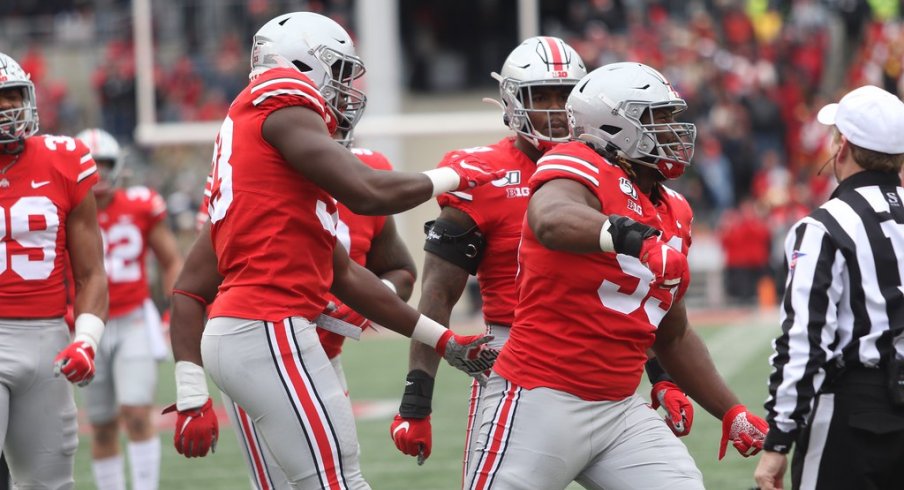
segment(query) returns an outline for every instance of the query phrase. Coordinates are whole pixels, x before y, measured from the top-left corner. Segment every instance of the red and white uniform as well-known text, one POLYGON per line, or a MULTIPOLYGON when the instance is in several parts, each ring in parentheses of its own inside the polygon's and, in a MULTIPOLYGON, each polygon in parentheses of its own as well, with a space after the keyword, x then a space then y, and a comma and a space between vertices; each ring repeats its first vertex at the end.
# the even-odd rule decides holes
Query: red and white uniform
MULTIPOLYGON (((550 250, 540 244, 525 221, 519 260, 519 301, 510 338, 493 369, 510 381, 525 388, 547 387, 573 394, 585 400, 621 400, 635 393, 647 358, 646 351, 653 343, 657 326, 667 312, 648 287, 653 274, 636 258, 612 253, 579 254, 550 250)), ((692 209, 681 195, 661 186, 661 198, 657 205, 635 187, 621 168, 607 161, 585 144, 574 142, 559 146, 541 158, 530 186, 533 191, 549 180, 567 178, 585 185, 602 202, 602 213, 623 215, 663 231, 663 240, 686 255, 691 242, 692 209)))
POLYGON ((6 441, 3 450, 20 484, 34 488, 72 488, 74 455, 78 445, 76 411, 72 385, 65 378, 54 376, 52 359, 72 341, 63 318, 67 302, 64 280, 67 252, 66 224, 71 213, 86 197, 98 179, 96 166, 87 148, 71 137, 40 135, 27 138, 17 162, 0 175, 0 347, 0 382, 5 394, 0 405, 0 440, 6 441))
MULTIPOLYGON (((322 118, 330 135, 335 131, 336 121, 312 81, 294 69, 275 68, 256 76, 234 100, 218 134, 212 167, 210 204, 211 236, 223 279, 200 344, 204 367, 218 387, 254 421, 257 434, 273 455, 291 488, 366 488, 358 460, 358 444, 350 402, 319 341, 313 319, 325 309, 333 277, 332 257, 337 237, 338 209, 331 195, 291 167, 281 154, 263 138, 262 127, 267 117, 278 109, 297 106, 312 110, 322 118)), ((251 467, 256 476, 260 467, 251 467)))
MULTIPOLYGON (((521 488, 528 473, 531 488, 565 488, 572 480, 593 489, 648 488, 703 489, 702 477, 684 445, 671 432, 645 400, 635 394, 658 324, 667 312, 659 301, 672 291, 650 291, 651 272, 636 258, 612 253, 577 254, 550 250, 540 245, 524 219, 517 285, 519 298, 509 338, 495 364, 482 398, 468 461, 464 489, 521 488), (532 423, 544 418, 545 424, 532 423)), ((559 145, 541 158, 529 186, 532 192, 549 180, 567 178, 583 184, 600 200, 603 214, 621 214, 664 231, 664 240, 686 254, 690 244, 691 208, 681 195, 660 186, 661 198, 656 205, 639 191, 621 168, 609 162, 581 142, 559 145)))
POLYGON ((217 300, 212 307, 211 317, 223 316, 273 321, 292 316, 314 319, 327 305, 326 296, 332 281, 332 254, 336 239, 337 208, 334 199, 324 190, 289 166, 277 150, 263 139, 262 126, 267 117, 276 110, 291 106, 302 106, 312 110, 322 117, 331 134, 335 129, 335 120, 313 82, 295 69, 277 68, 266 71, 251 82, 234 100, 217 137, 212 172, 212 185, 209 212, 212 224, 211 233, 220 272, 224 277, 217 300))
POLYGON ((62 317, 66 311, 67 295, 64 284, 66 248, 66 223, 70 211, 78 205, 98 179, 96 166, 88 150, 80 141, 64 136, 40 135, 25 139, 24 149, 16 163, 0 176, 0 306, 0 316, 7 318, 41 318, 62 317))
POLYGON ((156 192, 144 186, 136 186, 125 189, 115 189, 108 205, 103 209, 98 209, 98 221, 104 239, 105 267, 108 278, 110 302, 110 318, 114 318, 130 312, 142 306, 145 300, 150 296, 146 268, 146 259, 149 236, 154 227, 166 218, 166 205, 164 199, 156 192))
POLYGON ((483 301, 484 321, 489 324, 511 325, 514 318, 514 311, 517 299, 515 284, 518 246, 521 238, 521 225, 526 211, 530 193, 528 183, 536 168, 536 164, 515 146, 515 137, 507 137, 492 145, 454 151, 447 154, 438 166, 445 166, 467 154, 476 154, 490 167, 509 170, 506 177, 466 192, 453 192, 440 195, 437 200, 441 207, 450 206, 460 210, 470 216, 484 236, 486 243, 484 254, 477 271, 477 276, 483 301))
MULTIPOLYGON (((337 203, 339 214, 339 222, 337 226, 337 237, 349 253, 350 259, 362 266, 366 266, 367 256, 370 250, 373 239, 381 233, 386 220, 386 216, 368 216, 358 215, 349 210, 343 203, 337 203)), ((354 148, 350 150, 365 164, 375 169, 382 170, 393 170, 392 165, 384 155, 372 150, 361 148, 354 148)), ((318 335, 328 358, 332 359, 340 354, 345 337, 329 331, 318 329, 318 335)), ((341 301, 330 294, 327 299, 338 305, 341 301)))

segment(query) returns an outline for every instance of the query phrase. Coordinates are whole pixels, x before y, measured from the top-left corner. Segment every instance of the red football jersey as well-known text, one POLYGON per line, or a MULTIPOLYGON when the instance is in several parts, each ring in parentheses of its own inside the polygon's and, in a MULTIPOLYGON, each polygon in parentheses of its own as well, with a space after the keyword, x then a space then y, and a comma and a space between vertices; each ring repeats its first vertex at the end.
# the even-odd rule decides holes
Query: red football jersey
MULTIPOLYGON (((502 376, 526 388, 547 387, 567 392, 587 400, 618 400, 633 394, 638 386, 658 325, 667 312, 648 287, 653 275, 637 258, 615 253, 571 253, 547 249, 538 242, 525 220, 519 259, 518 293, 519 301, 511 334, 494 367, 502 376)), ((640 192, 622 169, 606 160, 580 141, 559 145, 539 160, 537 170, 530 182, 533 191, 549 180, 565 178, 584 184, 600 200, 603 214, 623 215, 661 230, 665 241, 686 255, 691 242, 692 209, 680 194, 660 186, 660 198, 655 205, 648 196, 640 192)))
MULTIPOLYGON (((353 213, 343 203, 338 203, 339 215, 339 221, 337 227, 337 238, 349 253, 350 259, 362 266, 366 266, 367 256, 370 250, 373 239, 380 234, 386 221, 385 216, 364 216, 353 213)), ((392 170, 391 164, 383 154, 365 148, 354 148, 350 150, 364 163, 375 169, 382 170, 392 170)), ((317 329, 320 339, 328 358, 332 359, 340 354, 345 337, 322 329, 317 329)), ((330 294, 327 298, 338 305, 341 301, 330 294)))
POLYGON ((439 166, 446 166, 468 154, 476 154, 491 167, 509 170, 506 176, 491 183, 465 192, 450 192, 437 197, 440 207, 451 206, 464 212, 472 218, 486 240, 485 253, 476 273, 483 301, 484 322, 512 325, 517 300, 516 287, 517 255, 524 218, 530 193, 528 183, 536 168, 536 164, 515 146, 515 137, 508 137, 493 145, 453 151, 446 155, 439 166))
POLYGON ((88 149, 78 140, 64 136, 38 135, 26 139, 23 151, 16 163, 0 176, 0 318, 43 318, 62 317, 66 310, 67 294, 64 283, 66 247, 66 224, 69 214, 83 199, 97 181, 97 169, 88 149))
POLYGON ((300 106, 312 110, 322 117, 329 132, 335 131, 336 121, 313 82, 296 69, 278 68, 266 71, 252 80, 233 102, 217 136, 211 173, 212 179, 209 213, 212 225, 211 236, 218 260, 218 269, 224 279, 211 310, 211 317, 225 316, 274 322, 292 315, 314 319, 326 307, 326 296, 332 280, 332 255, 336 238, 337 207, 333 198, 324 190, 289 166, 280 153, 262 137, 262 124, 273 111, 290 106, 300 106))
POLYGON ((116 189, 107 207, 98 211, 98 222, 103 233, 105 264, 109 287, 109 317, 114 318, 127 313, 141 306, 150 295, 146 270, 146 255, 148 248, 148 239, 152 230, 166 217, 166 203, 157 192, 141 185, 124 189, 116 189))

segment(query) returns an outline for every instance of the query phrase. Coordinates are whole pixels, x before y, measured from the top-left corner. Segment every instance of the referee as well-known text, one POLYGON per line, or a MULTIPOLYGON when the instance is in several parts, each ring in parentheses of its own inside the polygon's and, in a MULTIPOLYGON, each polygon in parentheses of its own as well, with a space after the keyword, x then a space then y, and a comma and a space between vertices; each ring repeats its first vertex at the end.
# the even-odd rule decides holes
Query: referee
POLYGON ((904 101, 875 86, 863 86, 845 95, 839 103, 826 105, 816 116, 820 123, 834 126, 832 169, 839 184, 830 200, 790 229, 784 247, 789 272, 782 310, 782 334, 775 340, 768 399, 765 405, 770 429, 754 477, 762 490, 780 489, 787 464, 786 453, 797 443, 790 474, 793 489, 904 489, 904 317, 904 192, 898 174, 904 162, 904 101))

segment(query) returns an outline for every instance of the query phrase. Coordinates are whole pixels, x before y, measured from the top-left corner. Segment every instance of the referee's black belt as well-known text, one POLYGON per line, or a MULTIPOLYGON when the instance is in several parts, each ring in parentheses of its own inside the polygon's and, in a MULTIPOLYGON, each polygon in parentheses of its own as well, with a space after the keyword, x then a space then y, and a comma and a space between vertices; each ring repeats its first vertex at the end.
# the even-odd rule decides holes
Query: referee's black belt
POLYGON ((887 386, 888 374, 886 369, 880 366, 871 368, 859 366, 857 367, 846 368, 834 375, 827 378, 823 391, 830 393, 847 387, 856 385, 887 386))

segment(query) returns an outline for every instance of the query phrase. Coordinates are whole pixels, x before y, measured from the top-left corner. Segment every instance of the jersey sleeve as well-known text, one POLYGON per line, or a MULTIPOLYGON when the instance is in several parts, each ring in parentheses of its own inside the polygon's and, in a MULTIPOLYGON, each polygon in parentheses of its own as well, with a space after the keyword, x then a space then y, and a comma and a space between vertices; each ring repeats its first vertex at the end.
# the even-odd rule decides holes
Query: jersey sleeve
POLYGON ((73 208, 79 205, 99 179, 97 166, 88 148, 78 139, 62 136, 44 135, 43 140, 47 148, 51 149, 57 172, 63 176, 69 200, 73 208))
POLYGON ((560 145, 537 161, 537 169, 529 183, 532 196, 540 186, 549 181, 559 179, 567 179, 575 181, 587 187, 595 195, 600 185, 600 171, 596 164, 591 161, 581 147, 575 145, 580 145, 585 148, 587 147, 581 143, 572 143, 560 145))
POLYGON ((211 195, 213 178, 212 174, 208 174, 204 188, 201 203, 198 211, 195 217, 195 225, 197 231, 201 231, 209 219, 209 212, 208 207, 211 195))
POLYGON ((152 189, 146 187, 142 187, 146 192, 145 196, 142 196, 145 203, 146 211, 151 228, 167 218, 167 208, 165 199, 157 192, 152 189))
POLYGON ((314 82, 302 74, 294 70, 286 68, 277 68, 268 71, 251 85, 249 94, 251 104, 265 117, 275 111, 286 107, 297 106, 305 107, 315 111, 324 121, 331 135, 335 130, 337 123, 332 111, 325 102, 314 82))

